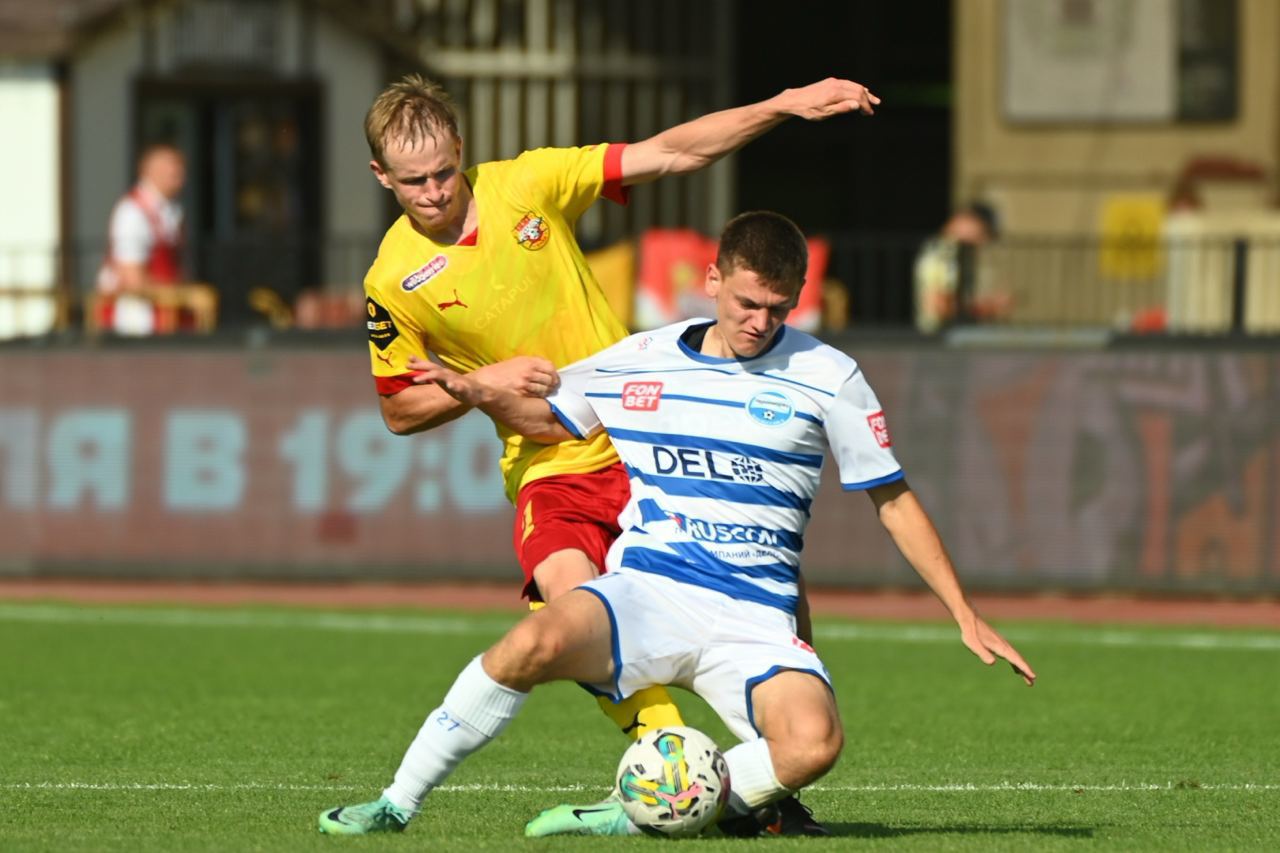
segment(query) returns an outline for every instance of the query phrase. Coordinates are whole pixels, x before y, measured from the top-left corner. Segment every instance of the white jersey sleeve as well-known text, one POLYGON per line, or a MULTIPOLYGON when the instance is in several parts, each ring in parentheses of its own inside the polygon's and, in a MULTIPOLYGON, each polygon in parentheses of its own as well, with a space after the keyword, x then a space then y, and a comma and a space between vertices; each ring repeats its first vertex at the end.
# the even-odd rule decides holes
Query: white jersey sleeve
POLYGON ((546 398, 554 414, 565 428, 578 439, 589 437, 603 428, 588 396, 588 384, 599 368, 619 365, 621 360, 619 356, 624 350, 628 352, 634 348, 625 346, 632 340, 628 338, 591 356, 569 365, 559 371, 560 384, 554 393, 546 398))
POLYGON ((586 383, 593 370, 580 367, 592 359, 588 359, 560 370, 561 383, 554 393, 547 398, 553 413, 564 427, 576 438, 583 439, 597 433, 602 427, 600 421, 586 396, 586 383))
MULTIPOLYGON (((579 439, 586 438, 603 428, 594 404, 607 397, 618 399, 617 393, 594 397, 588 386, 603 373, 632 372, 652 358, 650 351, 656 332, 642 333, 632 335, 593 355, 567 366, 559 371, 561 383, 555 392, 547 398, 555 415, 569 432, 579 439)), ((682 326, 672 327, 671 336, 683 330, 682 326)), ((624 386, 622 396, 626 396, 628 389, 624 386)), ((623 408, 631 408, 623 399, 623 408)))
POLYGON ((131 264, 145 264, 149 257, 155 240, 150 222, 142 209, 131 197, 125 197, 116 206, 112 214, 109 227, 112 258, 120 262, 131 264))
POLYGON ((904 474, 894 455, 884 412, 874 392, 859 369, 855 369, 841 387, 827 415, 826 428, 829 443, 839 469, 842 487, 845 491, 866 489, 903 479, 904 474))

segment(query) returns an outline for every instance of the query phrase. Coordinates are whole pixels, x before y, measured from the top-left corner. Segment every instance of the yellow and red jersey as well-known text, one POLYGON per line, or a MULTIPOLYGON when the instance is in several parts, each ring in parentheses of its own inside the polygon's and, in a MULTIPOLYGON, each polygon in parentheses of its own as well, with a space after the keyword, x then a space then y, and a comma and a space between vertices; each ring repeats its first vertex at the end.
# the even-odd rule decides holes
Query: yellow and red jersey
MULTIPOLYGON (((365 281, 371 362, 379 394, 392 395, 411 384, 408 357, 432 353, 445 365, 462 373, 519 355, 543 356, 562 368, 621 340, 627 332, 610 308, 572 234, 578 217, 601 196, 625 203, 621 178, 621 144, 527 151, 513 160, 478 164, 464 173, 477 202, 479 219, 475 234, 455 245, 438 244, 417 230, 404 214, 389 229, 365 281)), ((508 496, 512 501, 523 483, 554 474, 591 472, 612 464, 617 458, 606 436, 548 446, 532 442, 499 425, 498 433, 505 445, 501 465, 508 496)))

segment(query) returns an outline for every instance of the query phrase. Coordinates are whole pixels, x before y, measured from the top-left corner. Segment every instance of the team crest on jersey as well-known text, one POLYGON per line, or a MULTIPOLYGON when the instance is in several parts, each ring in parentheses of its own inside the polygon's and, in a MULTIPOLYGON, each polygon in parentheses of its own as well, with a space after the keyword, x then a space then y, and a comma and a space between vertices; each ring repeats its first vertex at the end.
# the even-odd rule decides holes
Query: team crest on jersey
POLYGON ((401 287, 406 292, 412 292, 426 283, 445 269, 448 264, 448 259, 445 255, 441 254, 434 257, 426 264, 402 280, 401 287))
POLYGON ((795 406, 787 396, 779 391, 770 390, 758 393, 749 400, 746 405, 746 410, 749 416, 758 423, 766 426, 775 427, 787 423, 795 415, 795 406))
POLYGON ((529 250, 537 250, 545 246, 550 237, 549 228, 544 217, 531 211, 522 217, 513 230, 513 234, 518 244, 529 250))
POLYGON ((878 444, 882 448, 889 448, 892 444, 886 418, 882 410, 867 416, 868 423, 878 444))
POLYGON ((663 385, 661 382, 629 382, 624 385, 621 396, 623 408, 628 410, 651 411, 656 411, 659 407, 663 385))

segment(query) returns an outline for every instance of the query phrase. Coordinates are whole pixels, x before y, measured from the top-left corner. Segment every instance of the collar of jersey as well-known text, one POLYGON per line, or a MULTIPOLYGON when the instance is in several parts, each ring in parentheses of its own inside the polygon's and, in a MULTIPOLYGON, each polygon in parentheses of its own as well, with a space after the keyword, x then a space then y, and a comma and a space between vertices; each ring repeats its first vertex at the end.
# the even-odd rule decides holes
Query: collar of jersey
MULTIPOLYGON (((697 323, 695 322, 686 327, 677 339, 678 346, 684 354, 691 359, 700 362, 710 364, 727 364, 732 363, 745 364, 764 357, 776 349, 784 337, 787 328, 784 324, 778 331, 773 340, 767 348, 755 356, 748 358, 739 358, 735 357, 729 358, 710 356, 694 350, 686 344, 683 338, 684 332, 697 323)), ((716 320, 705 324, 709 327, 716 324, 716 320)))

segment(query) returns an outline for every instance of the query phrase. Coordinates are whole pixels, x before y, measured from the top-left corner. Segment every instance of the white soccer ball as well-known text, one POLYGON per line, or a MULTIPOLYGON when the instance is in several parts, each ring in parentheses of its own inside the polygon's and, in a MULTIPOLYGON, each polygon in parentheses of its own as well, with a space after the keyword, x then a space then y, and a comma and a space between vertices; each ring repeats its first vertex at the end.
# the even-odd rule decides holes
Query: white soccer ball
POLYGON ((639 828, 647 833, 671 836, 698 834, 719 818, 730 792, 730 780, 727 762, 712 739, 697 729, 681 726, 659 728, 644 735, 627 748, 618 767, 616 790, 626 814, 639 828))

